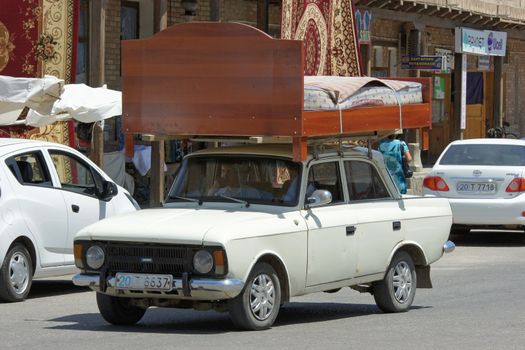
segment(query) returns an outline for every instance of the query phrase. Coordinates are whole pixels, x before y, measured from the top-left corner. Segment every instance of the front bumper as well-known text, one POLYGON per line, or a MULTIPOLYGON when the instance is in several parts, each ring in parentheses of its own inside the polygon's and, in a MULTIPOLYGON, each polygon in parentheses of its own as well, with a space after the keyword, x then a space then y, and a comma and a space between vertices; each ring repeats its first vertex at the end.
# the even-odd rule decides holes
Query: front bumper
MULTIPOLYGON (((245 284, 240 279, 222 279, 218 280, 212 279, 199 279, 173 278, 174 286, 173 291, 165 292, 155 292, 115 289, 115 277, 107 277, 105 281, 106 287, 103 293, 109 295, 125 297, 142 298, 182 299, 193 300, 220 300, 233 298, 240 294, 245 284)), ((100 275, 91 275, 79 273, 72 277, 73 283, 78 286, 88 287, 97 292, 101 292, 100 283, 100 275)))

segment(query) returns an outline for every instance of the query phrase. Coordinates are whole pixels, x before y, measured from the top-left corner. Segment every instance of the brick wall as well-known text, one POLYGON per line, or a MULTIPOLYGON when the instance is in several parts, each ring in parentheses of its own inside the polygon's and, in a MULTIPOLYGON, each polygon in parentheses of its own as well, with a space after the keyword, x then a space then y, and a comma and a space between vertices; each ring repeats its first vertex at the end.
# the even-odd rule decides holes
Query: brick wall
POLYGON ((120 65, 120 0, 107 0, 106 4, 105 43, 105 81, 109 88, 112 89, 121 90, 120 65))
MULTIPOLYGON (((220 0, 220 20, 224 22, 240 22, 249 24, 255 26, 257 21, 257 0, 220 0)), ((209 0, 197 0, 198 7, 196 12, 196 16, 190 17, 185 16, 180 0, 169 0, 168 7, 168 25, 193 21, 208 21, 210 17, 210 11, 209 0)), ((269 30, 272 35, 276 37, 280 36, 281 6, 276 4, 269 5, 269 30)))
POLYGON ((508 60, 503 69, 505 78, 504 95, 505 106, 504 117, 511 125, 511 130, 525 136, 525 117, 523 113, 525 110, 525 99, 522 97, 525 96, 525 41, 521 40, 509 39, 507 43, 508 60))

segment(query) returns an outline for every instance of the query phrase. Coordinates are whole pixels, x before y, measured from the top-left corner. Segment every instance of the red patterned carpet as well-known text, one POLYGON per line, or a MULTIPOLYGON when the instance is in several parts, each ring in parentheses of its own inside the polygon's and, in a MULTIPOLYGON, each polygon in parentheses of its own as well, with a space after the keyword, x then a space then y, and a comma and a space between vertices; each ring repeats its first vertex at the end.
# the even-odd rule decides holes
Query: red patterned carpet
POLYGON ((361 70, 355 26, 354 9, 351 0, 283 0, 282 11, 282 23, 281 38, 286 39, 294 39, 303 40, 305 44, 305 75, 327 75, 350 76, 361 76, 361 70))

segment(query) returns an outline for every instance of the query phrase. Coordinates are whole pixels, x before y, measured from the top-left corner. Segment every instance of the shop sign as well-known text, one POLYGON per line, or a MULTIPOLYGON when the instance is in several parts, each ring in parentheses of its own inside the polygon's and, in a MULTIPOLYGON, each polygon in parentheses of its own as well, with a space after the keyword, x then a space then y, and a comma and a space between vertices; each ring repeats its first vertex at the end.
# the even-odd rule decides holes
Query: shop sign
POLYGON ((442 56, 430 55, 420 56, 413 56, 403 55, 401 61, 401 68, 409 70, 424 70, 441 71, 446 69, 445 64, 447 59, 442 56))
POLYGON ((506 32, 490 31, 484 31, 488 33, 487 41, 488 51, 488 55, 497 56, 505 56, 506 52, 506 48, 507 34, 506 32))
POLYGON ((445 97, 445 81, 444 77, 439 76, 435 76, 433 79, 433 99, 440 100, 444 99, 445 97))
POLYGON ((446 68, 449 70, 453 68, 454 66, 454 53, 452 50, 441 48, 435 48, 435 50, 434 54, 437 56, 445 56, 446 58, 446 68))
POLYGON ((455 51, 459 53, 466 53, 482 55, 505 56, 507 33, 487 30, 476 30, 467 28, 457 27, 455 30, 455 51))
POLYGON ((490 69, 490 56, 478 56, 478 70, 484 70, 486 71, 490 69))
POLYGON ((360 44, 371 44, 371 35, 370 31, 371 19, 371 12, 367 10, 363 10, 357 9, 355 12, 356 28, 358 32, 358 40, 360 44))

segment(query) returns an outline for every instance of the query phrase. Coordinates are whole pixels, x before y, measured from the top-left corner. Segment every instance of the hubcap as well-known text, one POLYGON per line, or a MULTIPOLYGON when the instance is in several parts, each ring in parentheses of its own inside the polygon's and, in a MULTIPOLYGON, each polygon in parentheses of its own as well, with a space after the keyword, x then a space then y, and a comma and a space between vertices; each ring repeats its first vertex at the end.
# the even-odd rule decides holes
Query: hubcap
POLYGON ((408 299, 410 295, 412 288, 412 273, 410 268, 408 264, 404 261, 400 261, 394 268, 393 283, 394 295, 396 300, 400 303, 405 303, 408 299))
POLYGON ((10 282, 13 289, 16 294, 23 294, 26 290, 28 285, 29 279, 29 269, 28 262, 24 255, 20 253, 16 253, 10 258, 9 271, 10 282))
POLYGON ((259 274, 253 281, 251 286, 250 299, 250 305, 251 311, 255 318, 261 321, 266 320, 271 314, 274 308, 275 302, 275 289, 272 280, 268 275, 264 274, 259 274))

